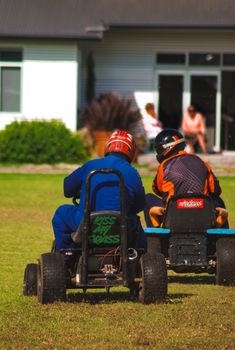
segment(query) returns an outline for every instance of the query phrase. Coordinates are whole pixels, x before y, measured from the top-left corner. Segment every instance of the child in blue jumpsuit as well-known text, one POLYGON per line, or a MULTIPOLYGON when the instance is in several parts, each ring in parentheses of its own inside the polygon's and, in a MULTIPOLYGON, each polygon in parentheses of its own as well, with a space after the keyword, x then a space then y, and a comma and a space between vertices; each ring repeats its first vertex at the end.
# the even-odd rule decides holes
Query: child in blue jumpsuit
MULTIPOLYGON (((124 178, 126 193, 126 214, 128 218, 128 233, 135 237, 136 247, 146 247, 146 243, 143 230, 141 226, 139 218, 137 214, 145 208, 145 193, 140 176, 135 168, 130 164, 135 155, 136 149, 135 143, 131 135, 124 131, 118 130, 112 134, 106 145, 105 157, 89 161, 69 175, 64 180, 64 195, 69 198, 74 197, 80 197, 80 202, 78 206, 72 204, 60 206, 56 211, 52 221, 56 244, 56 251, 65 248, 71 248, 76 247, 71 238, 71 233, 76 231, 80 223, 84 216, 85 192, 85 185, 87 176, 92 170, 104 168, 112 168, 121 172, 124 178)), ((92 178, 91 185, 92 211, 107 210, 120 210, 120 204, 119 183, 116 174, 97 174, 92 178)))

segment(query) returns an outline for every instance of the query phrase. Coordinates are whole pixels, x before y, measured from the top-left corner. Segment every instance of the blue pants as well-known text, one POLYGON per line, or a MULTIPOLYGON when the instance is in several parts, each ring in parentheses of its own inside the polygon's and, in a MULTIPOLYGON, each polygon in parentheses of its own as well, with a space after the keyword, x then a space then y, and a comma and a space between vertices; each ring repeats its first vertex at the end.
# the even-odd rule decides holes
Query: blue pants
POLYGON ((71 233, 76 231, 77 227, 78 227, 79 223, 76 223, 75 218, 78 209, 76 206, 68 204, 69 205, 63 205, 59 207, 56 211, 52 220, 52 224, 54 232, 54 234, 56 242, 56 251, 61 250, 59 249, 75 248, 76 246, 73 242, 71 238, 71 233))
MULTIPOLYGON (((82 218, 78 214, 78 206, 67 204, 69 205, 63 205, 59 207, 56 211, 52 220, 52 224, 54 232, 56 243, 56 251, 62 249, 73 248, 77 247, 71 238, 71 233, 76 231, 80 223, 82 218)), ((129 219, 128 226, 132 229, 128 229, 128 233, 136 235, 135 244, 137 248, 142 248, 146 249, 147 244, 145 235, 138 216, 133 214, 129 219)))

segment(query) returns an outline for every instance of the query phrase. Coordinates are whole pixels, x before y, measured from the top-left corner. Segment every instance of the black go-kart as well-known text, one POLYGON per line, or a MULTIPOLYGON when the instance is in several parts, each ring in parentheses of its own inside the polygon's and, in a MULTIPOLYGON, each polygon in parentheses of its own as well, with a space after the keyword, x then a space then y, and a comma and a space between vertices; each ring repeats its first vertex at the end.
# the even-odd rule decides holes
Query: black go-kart
POLYGON ((212 199, 208 196, 195 193, 189 193, 184 195, 174 196, 169 200, 163 220, 161 228, 146 228, 145 233, 149 236, 155 238, 151 244, 153 250, 162 253, 166 259, 167 267, 178 273, 205 273, 214 274, 216 285, 235 286, 235 230, 226 228, 216 228, 216 211, 212 199))
MULTIPOLYGON (((129 236, 125 205, 125 188, 123 176, 120 172, 114 169, 101 169, 92 171, 87 177, 86 182, 85 215, 76 232, 72 234, 73 241, 76 243, 77 248, 73 249, 64 249, 58 252, 53 251, 41 255, 37 264, 29 264, 25 267, 23 294, 27 296, 32 295, 37 295, 39 302, 43 304, 66 300, 66 289, 82 289, 84 293, 88 289, 94 289, 105 288, 108 292, 111 287, 118 286, 123 286, 129 288, 130 292, 136 299, 145 304, 157 302, 164 300, 167 294, 167 270, 165 258, 160 252, 156 252, 150 249, 146 252, 141 249, 137 249, 129 236), (120 211, 91 211, 91 178, 97 174, 107 174, 112 173, 116 175, 120 188, 120 211)), ((155 241, 152 236, 150 241, 155 241)))

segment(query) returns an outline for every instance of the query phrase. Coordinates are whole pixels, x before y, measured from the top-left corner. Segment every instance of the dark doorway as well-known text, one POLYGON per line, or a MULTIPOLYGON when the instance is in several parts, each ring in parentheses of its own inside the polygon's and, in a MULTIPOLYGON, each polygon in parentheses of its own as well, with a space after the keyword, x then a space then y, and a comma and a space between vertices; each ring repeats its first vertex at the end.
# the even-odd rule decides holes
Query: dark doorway
POLYGON ((183 85, 183 76, 179 75, 165 75, 161 74, 163 75, 159 75, 159 118, 162 122, 164 127, 176 128, 176 129, 180 127, 181 123, 182 115, 182 107, 183 85))
POLYGON ((197 75, 191 75, 190 87, 191 91, 191 104, 193 104, 200 113, 204 116, 206 124, 207 132, 207 146, 209 149, 214 147, 215 141, 215 137, 216 115, 216 104, 217 82, 217 76, 197 75))
POLYGON ((222 149, 227 150, 235 150, 235 72, 229 71, 225 71, 227 72, 222 72, 222 128, 221 141, 222 149))

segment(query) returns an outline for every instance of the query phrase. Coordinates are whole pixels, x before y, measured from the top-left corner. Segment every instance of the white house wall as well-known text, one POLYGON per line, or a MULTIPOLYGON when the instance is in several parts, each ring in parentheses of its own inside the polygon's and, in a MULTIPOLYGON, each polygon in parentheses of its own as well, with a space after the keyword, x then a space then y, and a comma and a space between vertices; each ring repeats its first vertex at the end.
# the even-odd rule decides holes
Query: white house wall
MULTIPOLYGON (((147 29, 135 30, 114 29, 104 34, 103 42, 93 42, 81 44, 83 55, 83 65, 82 88, 84 92, 86 83, 85 62, 87 53, 92 51, 95 63, 96 87, 96 95, 110 91, 115 91, 123 95, 136 95, 136 93, 141 93, 146 95, 148 100, 150 99, 154 100, 157 87, 156 75, 158 68, 156 62, 156 56, 157 52, 181 53, 196 52, 213 52, 220 53, 224 52, 235 53, 235 33, 227 31, 213 31, 209 32, 203 31, 198 32, 188 31, 159 31, 147 29)), ((82 96, 82 105, 86 104, 84 94, 82 96)))
POLYGON ((0 128, 2 128, 7 124, 14 120, 31 119, 60 119, 72 130, 76 130, 77 106, 78 71, 77 46, 75 43, 56 43, 50 42, 37 43, 35 42, 18 44, 17 42, 17 47, 23 47, 22 77, 21 88, 21 113, 0 113, 0 128))

